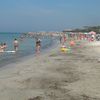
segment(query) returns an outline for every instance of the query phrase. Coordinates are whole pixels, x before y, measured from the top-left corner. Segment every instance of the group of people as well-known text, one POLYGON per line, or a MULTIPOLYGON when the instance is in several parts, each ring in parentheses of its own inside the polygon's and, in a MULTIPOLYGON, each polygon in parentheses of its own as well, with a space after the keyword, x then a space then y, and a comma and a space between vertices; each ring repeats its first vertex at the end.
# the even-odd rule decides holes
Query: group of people
MULTIPOLYGON (((36 54, 38 54, 40 53, 41 44, 41 40, 38 38, 36 38, 36 45, 35 43, 36 47, 36 50, 35 48, 36 54)), ((18 49, 19 43, 17 39, 14 39, 14 50, 17 51, 18 49)))
MULTIPOLYGON (((36 49, 35 47, 36 54, 39 54, 40 52, 41 44, 41 40, 38 38, 36 38, 36 44, 35 45, 36 49)), ((13 42, 14 50, 15 52, 18 51, 19 45, 19 41, 15 38, 13 42)), ((7 47, 7 44, 5 43, 1 43, 0 46, 0 52, 4 52, 7 47)))
POLYGON ((64 33, 60 35, 60 42, 63 46, 67 40, 66 33, 65 35, 64 33))
POLYGON ((69 51, 70 49, 68 48, 75 46, 75 42, 73 38, 70 39, 70 41, 67 41, 68 38, 65 33, 62 33, 60 36, 60 40, 61 48, 61 52, 64 52, 65 53, 69 51), (66 46, 66 42, 68 42, 69 46, 66 46))
MULTIPOLYGON (((7 46, 7 44, 5 43, 1 43, 0 46, 0 53, 2 53, 6 50, 7 46)), ((17 51, 18 50, 18 46, 19 44, 17 39, 14 39, 14 43, 13 41, 14 47, 14 51, 17 51)))

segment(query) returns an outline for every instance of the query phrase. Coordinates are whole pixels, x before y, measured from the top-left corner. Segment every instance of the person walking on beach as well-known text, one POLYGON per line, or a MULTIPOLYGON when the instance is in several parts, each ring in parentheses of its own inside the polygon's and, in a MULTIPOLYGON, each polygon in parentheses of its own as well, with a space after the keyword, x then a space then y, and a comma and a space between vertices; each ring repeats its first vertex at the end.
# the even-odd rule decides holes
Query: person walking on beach
POLYGON ((17 39, 15 37, 14 42, 14 50, 17 51, 18 49, 19 44, 17 39))
POLYGON ((42 40, 38 39, 36 41, 36 54, 39 54, 40 52, 41 45, 41 41, 42 40))

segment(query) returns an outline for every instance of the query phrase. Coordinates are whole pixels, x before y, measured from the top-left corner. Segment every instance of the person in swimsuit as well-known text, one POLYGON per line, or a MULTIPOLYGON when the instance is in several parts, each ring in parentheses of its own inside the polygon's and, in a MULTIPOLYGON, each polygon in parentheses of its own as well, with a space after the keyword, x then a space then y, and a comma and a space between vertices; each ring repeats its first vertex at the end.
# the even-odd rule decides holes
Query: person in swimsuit
POLYGON ((15 37, 14 42, 14 50, 17 51, 18 49, 19 44, 17 39, 15 37))
POLYGON ((41 41, 42 40, 38 39, 36 41, 36 53, 39 54, 40 52, 41 45, 41 41))
POLYGON ((3 51, 3 43, 1 43, 0 46, 0 53, 4 52, 3 51))
POLYGON ((5 43, 3 43, 3 49, 5 52, 6 47, 7 49, 7 44, 5 43))

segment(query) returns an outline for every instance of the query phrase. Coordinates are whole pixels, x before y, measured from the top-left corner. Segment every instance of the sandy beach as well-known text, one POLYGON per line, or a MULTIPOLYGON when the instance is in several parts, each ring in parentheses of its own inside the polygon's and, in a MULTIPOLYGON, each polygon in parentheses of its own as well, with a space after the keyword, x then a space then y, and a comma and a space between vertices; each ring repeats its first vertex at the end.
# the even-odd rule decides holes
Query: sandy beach
POLYGON ((48 52, 44 54, 29 58, 20 62, 13 63, 8 65, 3 68, 0 69, 0 100, 100 100, 100 42, 95 42, 91 43, 85 43, 80 47, 74 46, 71 53, 61 53, 60 50, 60 45, 59 45, 48 52))

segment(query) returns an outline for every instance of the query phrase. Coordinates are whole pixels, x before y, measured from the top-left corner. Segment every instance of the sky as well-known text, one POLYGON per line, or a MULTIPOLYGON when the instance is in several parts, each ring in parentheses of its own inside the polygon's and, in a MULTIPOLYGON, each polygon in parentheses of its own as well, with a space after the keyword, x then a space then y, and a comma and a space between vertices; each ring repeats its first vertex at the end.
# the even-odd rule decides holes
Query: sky
POLYGON ((42 31, 62 31, 65 29, 71 29, 80 28, 84 26, 93 26, 100 25, 100 0, 0 0, 0 32, 23 32, 42 31))

